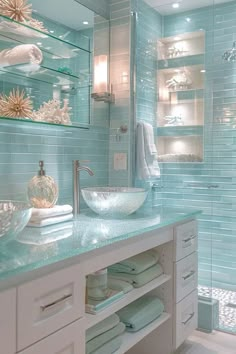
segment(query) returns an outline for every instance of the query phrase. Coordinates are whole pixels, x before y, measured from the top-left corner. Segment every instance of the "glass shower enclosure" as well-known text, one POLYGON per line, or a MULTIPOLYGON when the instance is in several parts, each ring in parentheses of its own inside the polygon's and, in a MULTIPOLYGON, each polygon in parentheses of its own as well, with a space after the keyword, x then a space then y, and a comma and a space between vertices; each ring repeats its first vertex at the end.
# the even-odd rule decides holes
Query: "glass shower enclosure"
MULTIPOLYGON (((139 120, 150 122, 155 129, 161 174, 161 178, 157 181, 159 188, 157 199, 164 206, 188 207, 190 209, 202 209, 202 214, 199 219, 199 296, 214 303, 216 312, 218 306, 219 329, 236 335, 236 182, 236 21, 236 1, 227 1, 221 4, 211 1, 210 6, 200 8, 196 6, 184 12, 180 8, 176 11, 169 5, 152 8, 149 4, 150 0, 132 0, 132 10, 135 17, 135 36, 132 43, 131 54, 135 58, 134 85, 134 127, 139 120)), ((216 320, 212 327, 218 327, 216 320)))

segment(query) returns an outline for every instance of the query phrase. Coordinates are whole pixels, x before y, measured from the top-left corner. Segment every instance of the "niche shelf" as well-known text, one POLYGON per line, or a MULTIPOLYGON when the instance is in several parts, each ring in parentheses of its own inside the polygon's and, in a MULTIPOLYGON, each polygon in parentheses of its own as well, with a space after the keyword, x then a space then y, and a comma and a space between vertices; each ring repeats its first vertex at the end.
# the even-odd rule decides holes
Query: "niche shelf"
POLYGON ((158 87, 157 129, 157 141, 159 157, 159 162, 203 162, 204 113, 205 109, 204 104, 205 71, 205 34, 203 30, 197 32, 180 34, 172 37, 164 38, 160 39, 158 43, 157 77, 158 87))

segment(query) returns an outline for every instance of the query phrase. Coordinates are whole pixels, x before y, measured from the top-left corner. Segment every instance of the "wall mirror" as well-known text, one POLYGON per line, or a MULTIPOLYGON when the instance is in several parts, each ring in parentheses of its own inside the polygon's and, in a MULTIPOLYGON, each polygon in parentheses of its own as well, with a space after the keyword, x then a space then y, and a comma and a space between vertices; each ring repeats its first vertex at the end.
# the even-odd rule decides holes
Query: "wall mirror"
MULTIPOLYGON (((6 58, 0 58, 0 88, 7 98, 13 92, 20 95, 23 91, 28 102, 27 110, 11 116, 11 119, 18 118, 48 124, 71 125, 77 127, 89 127, 89 125, 107 124, 109 115, 109 108, 106 102, 95 102, 91 97, 93 90, 93 70, 95 57, 104 56, 109 63, 109 21, 74 0, 59 1, 55 0, 47 0, 46 4, 37 0, 30 0, 33 10, 31 19, 24 22, 20 19, 13 21, 3 15, 0 24, 0 49, 10 54, 11 62, 6 65, 1 63, 6 58)), ((2 111, 0 117, 8 117, 2 111)))

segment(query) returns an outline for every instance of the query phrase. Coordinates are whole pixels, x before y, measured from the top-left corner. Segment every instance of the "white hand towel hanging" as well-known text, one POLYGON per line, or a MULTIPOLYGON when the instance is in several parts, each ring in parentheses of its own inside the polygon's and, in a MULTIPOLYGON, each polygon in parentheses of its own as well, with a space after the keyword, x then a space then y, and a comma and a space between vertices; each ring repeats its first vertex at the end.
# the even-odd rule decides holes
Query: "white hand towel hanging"
POLYGON ((160 177, 160 171, 157 159, 157 151, 154 138, 154 134, 153 127, 147 123, 141 122, 137 124, 136 148, 136 171, 138 179, 145 180, 147 179, 160 177))

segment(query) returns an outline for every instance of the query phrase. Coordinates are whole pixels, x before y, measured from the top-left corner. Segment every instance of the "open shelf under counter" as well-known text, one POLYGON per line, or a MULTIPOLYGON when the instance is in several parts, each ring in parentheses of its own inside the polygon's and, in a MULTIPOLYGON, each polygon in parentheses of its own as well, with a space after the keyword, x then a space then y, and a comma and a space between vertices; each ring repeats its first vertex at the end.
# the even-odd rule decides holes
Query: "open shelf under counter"
POLYGON ((120 299, 113 303, 106 308, 95 315, 85 313, 85 328, 87 329, 95 325, 119 310, 128 305, 134 301, 148 293, 164 284, 170 280, 171 280, 171 276, 163 274, 157 278, 145 285, 139 288, 135 288, 130 292, 126 294, 120 299))
POLYGON ((148 335, 159 327, 172 317, 171 316, 171 315, 167 313, 163 313, 163 314, 150 324, 142 329, 138 331, 133 333, 129 332, 125 332, 125 333, 122 337, 122 345, 119 350, 114 353, 115 354, 123 354, 125 353, 135 345, 138 343, 148 335))

